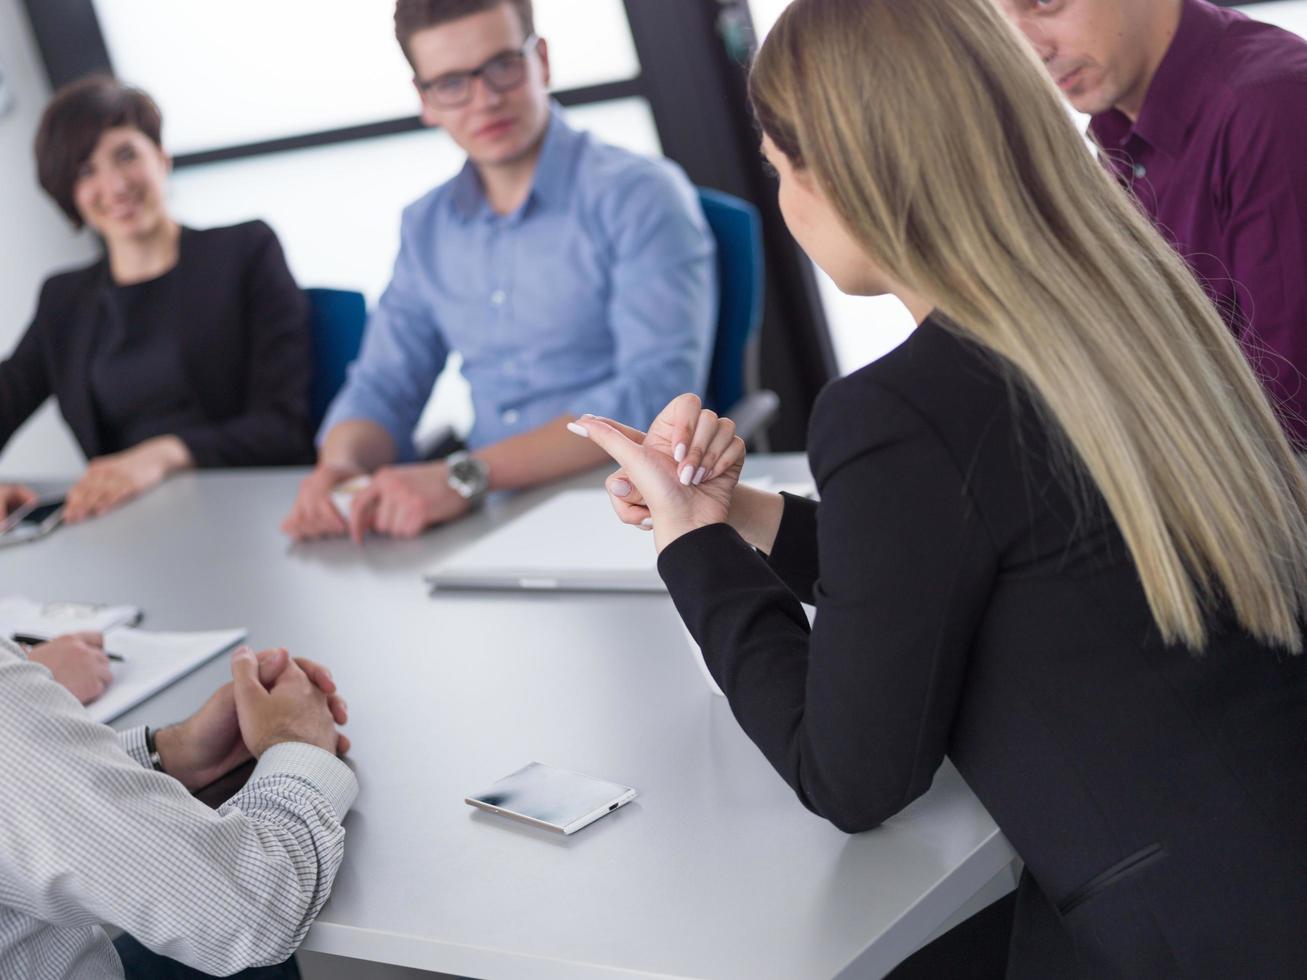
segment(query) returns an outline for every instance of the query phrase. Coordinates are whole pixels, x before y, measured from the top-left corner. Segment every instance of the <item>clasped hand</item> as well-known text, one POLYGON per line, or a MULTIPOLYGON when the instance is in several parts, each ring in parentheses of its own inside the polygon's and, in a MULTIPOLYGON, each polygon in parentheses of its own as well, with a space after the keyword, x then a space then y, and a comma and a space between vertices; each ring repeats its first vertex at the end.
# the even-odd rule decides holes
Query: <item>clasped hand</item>
POLYGON ((652 530, 659 553, 685 533, 708 525, 727 521, 746 453, 744 442, 735 433, 734 422, 702 407, 699 397, 687 393, 673 400, 656 418, 646 433, 610 420, 586 415, 567 427, 576 434, 592 440, 621 467, 605 482, 614 511, 624 523, 652 530))
POLYGON ((382 467, 373 474, 367 487, 353 495, 347 518, 337 512, 332 493, 340 483, 363 474, 361 470, 321 464, 303 481, 291 512, 282 524, 282 532, 297 541, 348 535, 360 545, 369 532, 404 539, 416 537, 427 527, 457 518, 470 509, 470 504, 449 486, 447 464, 437 463, 382 467))
POLYGON ((335 728, 348 722, 347 705, 338 692, 329 669, 306 658, 291 658, 285 649, 266 650, 257 654, 243 646, 232 655, 233 681, 218 689, 193 717, 156 733, 156 744, 164 770, 195 792, 252 758, 257 758, 274 745, 283 742, 305 742, 336 754, 345 754, 350 749, 350 740, 335 728))

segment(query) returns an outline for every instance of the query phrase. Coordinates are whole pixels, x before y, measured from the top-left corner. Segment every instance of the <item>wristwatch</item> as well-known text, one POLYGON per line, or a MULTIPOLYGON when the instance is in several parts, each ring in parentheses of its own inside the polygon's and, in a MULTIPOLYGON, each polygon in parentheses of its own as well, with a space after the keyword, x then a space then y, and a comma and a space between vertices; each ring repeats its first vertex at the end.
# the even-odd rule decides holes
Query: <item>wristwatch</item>
POLYGON ((482 460, 474 457, 467 451, 460 451, 452 454, 446 458, 448 485, 475 508, 481 504, 489 488, 489 465, 482 460))
POLYGON ((162 764, 161 757, 157 749, 155 737, 155 731, 147 726, 145 729, 145 739, 149 762, 155 771, 164 772, 164 768, 162 764))

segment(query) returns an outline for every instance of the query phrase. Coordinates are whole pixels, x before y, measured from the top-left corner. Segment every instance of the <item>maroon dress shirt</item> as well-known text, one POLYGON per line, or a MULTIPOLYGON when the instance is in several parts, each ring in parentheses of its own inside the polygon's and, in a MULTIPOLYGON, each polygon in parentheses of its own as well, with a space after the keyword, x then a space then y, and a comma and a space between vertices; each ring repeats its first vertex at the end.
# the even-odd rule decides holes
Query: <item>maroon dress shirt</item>
POLYGON ((1287 434, 1302 448, 1307 448, 1307 40, 1201 0, 1185 0, 1181 23, 1134 123, 1116 109, 1094 117, 1090 125, 1108 163, 1193 268, 1226 319, 1281 412, 1287 434))

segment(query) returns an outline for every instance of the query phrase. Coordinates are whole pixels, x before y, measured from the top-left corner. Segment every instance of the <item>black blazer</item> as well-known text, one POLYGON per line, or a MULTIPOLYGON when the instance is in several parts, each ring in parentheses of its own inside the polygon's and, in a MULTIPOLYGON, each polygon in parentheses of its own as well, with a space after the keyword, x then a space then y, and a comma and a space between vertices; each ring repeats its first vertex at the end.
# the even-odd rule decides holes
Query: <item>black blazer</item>
MULTIPOLYGON (((312 365, 307 301, 291 276, 275 233, 260 220, 229 227, 182 231, 177 271, 184 300, 175 317, 186 374, 209 423, 178 433, 200 467, 300 464, 313 462, 308 400, 312 365)), ((34 321, 0 370, 0 448, 52 393, 64 418, 88 459, 107 451, 89 384, 91 354, 96 338, 115 314, 107 258, 88 267, 54 276, 44 283, 34 321)))
POLYGON ((1035 413, 993 358, 929 320, 897 351, 825 389, 812 416, 809 447, 821 504, 790 497, 769 564, 725 524, 703 528, 676 541, 660 558, 660 571, 741 725, 808 807, 850 833, 875 827, 926 791, 947 753, 1024 860, 1008 976, 1024 978, 1307 977, 1307 657, 1279 654, 1219 620, 1202 657, 1162 643, 1122 539, 1093 485, 1077 479, 1035 413), (799 599, 819 609, 811 635, 799 599))

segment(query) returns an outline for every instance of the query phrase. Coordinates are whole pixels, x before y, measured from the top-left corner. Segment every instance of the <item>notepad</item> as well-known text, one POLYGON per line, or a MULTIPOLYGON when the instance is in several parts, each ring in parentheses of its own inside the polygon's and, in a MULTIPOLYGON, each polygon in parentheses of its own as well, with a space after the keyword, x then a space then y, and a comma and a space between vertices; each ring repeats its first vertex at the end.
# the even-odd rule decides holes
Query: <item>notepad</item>
POLYGON ((112 663, 113 683, 86 709, 96 721, 108 723, 216 656, 234 647, 248 635, 244 629, 191 632, 144 631, 133 627, 143 617, 140 607, 65 601, 40 602, 23 597, 0 597, 0 636, 26 635, 47 640, 71 633, 90 631, 103 633, 105 650, 122 658, 112 663))
POLYGON ((25 597, 11 596, 0 598, 0 633, 6 636, 17 634, 50 637, 84 631, 104 632, 115 627, 136 624, 142 617, 142 609, 126 605, 110 605, 69 601, 39 602, 25 597))
POLYGON ((121 656, 124 660, 112 663, 113 682, 99 698, 86 707, 96 721, 107 724, 220 654, 229 650, 245 639, 247 632, 243 628, 200 632, 159 632, 120 627, 105 631, 105 649, 121 656))

